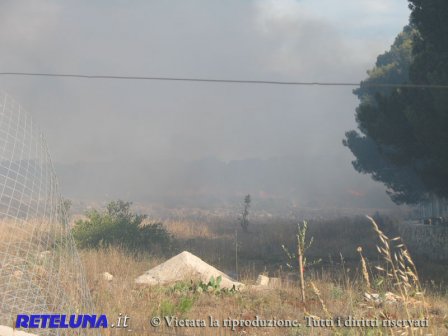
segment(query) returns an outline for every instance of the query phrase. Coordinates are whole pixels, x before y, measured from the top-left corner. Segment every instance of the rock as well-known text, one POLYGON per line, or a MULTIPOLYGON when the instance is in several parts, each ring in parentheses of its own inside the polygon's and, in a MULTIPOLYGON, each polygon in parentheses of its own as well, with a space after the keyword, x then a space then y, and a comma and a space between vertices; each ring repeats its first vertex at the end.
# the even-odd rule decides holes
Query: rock
POLYGON ((383 297, 376 293, 369 294, 371 293, 364 293, 364 298, 365 296, 366 301, 371 302, 377 304, 384 304, 382 303, 389 304, 398 302, 402 300, 401 297, 391 292, 386 292, 383 297))
POLYGON ((371 293, 364 293, 364 298, 365 296, 366 301, 371 302, 377 304, 379 304, 383 301, 380 299, 380 295, 375 293, 369 294, 371 293))
POLYGON ((394 303, 399 301, 403 299, 399 296, 395 294, 390 292, 386 292, 385 295, 384 301, 387 303, 394 303))
POLYGON ((255 287, 255 289, 262 289, 275 288, 279 288, 281 285, 281 279, 276 277, 269 277, 261 274, 259 275, 258 275, 255 287))
POLYGON ((276 277, 270 277, 269 280, 269 287, 273 288, 277 288, 281 287, 281 279, 276 277))
POLYGON ((112 281, 114 277, 113 275, 107 272, 103 272, 105 273, 102 273, 103 279, 107 281, 112 281))
POLYGON ((261 274, 259 275, 258 276, 258 277, 256 281, 256 285, 259 286, 268 286, 269 284, 269 277, 261 274))
POLYGON ((172 283, 178 281, 184 280, 199 279, 206 283, 210 280, 212 276, 216 279, 219 276, 221 276, 221 282, 220 287, 231 289, 234 285, 236 289, 242 289, 245 285, 234 280, 224 273, 213 267, 194 255, 187 251, 184 251, 161 264, 149 270, 142 275, 136 278, 135 282, 139 284, 156 285, 172 283))

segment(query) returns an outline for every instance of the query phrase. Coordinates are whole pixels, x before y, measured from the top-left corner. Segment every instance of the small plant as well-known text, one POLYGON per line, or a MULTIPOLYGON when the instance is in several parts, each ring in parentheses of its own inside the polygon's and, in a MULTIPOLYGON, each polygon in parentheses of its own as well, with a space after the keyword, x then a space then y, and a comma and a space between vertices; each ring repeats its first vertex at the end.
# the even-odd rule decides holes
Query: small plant
POLYGON ((177 306, 178 310, 181 314, 184 314, 191 310, 192 306, 193 308, 194 300, 194 299, 195 298, 186 296, 181 298, 177 306))
POLYGON ((231 289, 225 288, 221 288, 222 276, 218 276, 216 279, 212 276, 209 281, 208 283, 202 282, 202 281, 197 285, 196 290, 199 293, 211 293, 216 295, 227 294, 235 293, 236 289, 234 285, 231 289))
POLYGON ((193 283, 189 284, 186 282, 179 282, 164 290, 165 295, 167 295, 171 299, 162 301, 159 307, 159 311, 162 316, 171 316, 177 314, 183 315, 190 311, 194 304, 197 298, 193 291, 193 283))
POLYGON ((176 305, 172 302, 168 300, 165 300, 160 303, 160 314, 163 316, 170 316, 175 314, 176 310, 176 305))
POLYGON ((248 218, 249 214, 249 210, 251 202, 251 197, 249 193, 248 195, 246 195, 244 199, 243 210, 241 214, 240 220, 240 224, 244 232, 248 232, 249 220, 248 218))
POLYGON ((386 262, 387 266, 387 270, 382 267, 378 266, 375 268, 394 281, 394 286, 400 293, 400 295, 405 302, 410 297, 423 297, 423 292, 415 265, 411 257, 409 252, 399 236, 390 240, 379 228, 373 218, 368 217, 372 224, 374 229, 377 234, 381 244, 377 247, 378 251, 386 262))
MULTIPOLYGON (((235 293, 237 290, 234 285, 232 288, 221 288, 222 276, 214 277, 212 276, 208 282, 202 282, 204 281, 196 282, 190 281, 190 283, 186 282, 178 282, 166 290, 166 293, 172 295, 183 298, 189 295, 193 294, 193 299, 196 298, 195 294, 209 293, 214 295, 231 294, 235 293)), ((183 306, 187 305, 187 302, 183 302, 183 306)))
MULTIPOLYGON (((282 248, 290 260, 297 260, 298 264, 298 271, 299 275, 301 292, 302 296, 302 301, 305 302, 305 290, 304 271, 306 266, 308 266, 306 257, 304 255, 306 250, 309 249, 313 242, 313 237, 306 243, 307 222, 303 220, 303 225, 298 224, 298 231, 296 235, 297 239, 297 244, 296 248, 297 254, 290 253, 286 247, 282 244, 282 248)), ((319 263, 322 260, 320 259, 313 261, 310 265, 319 263)), ((292 269, 292 265, 288 263, 287 266, 292 269)))
MULTIPOLYGON (((428 316, 428 312, 426 308, 425 296, 419 278, 416 267, 405 245, 402 241, 400 237, 389 239, 378 226, 373 218, 367 216, 371 223, 379 239, 380 243, 376 248, 386 263, 386 267, 375 266, 386 278, 391 280, 392 284, 391 292, 397 292, 398 295, 392 294, 396 298, 403 304, 407 319, 411 320, 413 317, 409 308, 411 306, 419 308, 420 317, 424 316, 428 316)), ((414 335, 414 330, 412 327, 409 334, 414 335)))
POLYGON ((174 294, 184 294, 192 291, 194 287, 193 282, 189 283, 182 281, 180 282, 176 282, 173 286, 168 289, 168 292, 174 294))
POLYGON ((370 290, 371 288, 370 278, 369 275, 366 261, 362 253, 362 247, 359 246, 357 249, 358 254, 359 253, 361 261, 362 271, 363 277, 366 283, 367 290, 370 290))
POLYGON ((165 300, 161 302, 160 307, 160 315, 163 316, 172 316, 178 314, 183 315, 190 311, 195 301, 194 297, 184 296, 173 302, 173 301, 169 300, 165 300))
POLYGON ((340 286, 336 284, 332 284, 330 291, 331 298, 335 300, 339 300, 343 298, 344 294, 344 290, 340 286))

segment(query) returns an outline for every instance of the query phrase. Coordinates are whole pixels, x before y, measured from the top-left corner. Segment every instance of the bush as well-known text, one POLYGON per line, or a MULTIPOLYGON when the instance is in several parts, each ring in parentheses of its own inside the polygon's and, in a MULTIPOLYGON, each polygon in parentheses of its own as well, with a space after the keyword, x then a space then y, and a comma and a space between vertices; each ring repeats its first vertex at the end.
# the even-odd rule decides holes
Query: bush
POLYGON ((150 250, 157 246, 166 251, 170 248, 172 238, 161 222, 146 224, 143 222, 147 219, 147 215, 136 214, 131 212, 131 207, 132 203, 119 200, 108 204, 105 211, 101 212, 95 209, 86 213, 87 219, 76 221, 73 231, 73 235, 79 247, 84 248, 97 248, 101 246, 119 246, 132 251, 145 251, 150 250))

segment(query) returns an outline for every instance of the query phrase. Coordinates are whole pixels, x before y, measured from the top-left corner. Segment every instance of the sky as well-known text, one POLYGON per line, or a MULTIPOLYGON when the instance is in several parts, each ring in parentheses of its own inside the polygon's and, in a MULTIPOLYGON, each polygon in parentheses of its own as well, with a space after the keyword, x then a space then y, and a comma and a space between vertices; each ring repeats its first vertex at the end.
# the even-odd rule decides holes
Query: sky
MULTIPOLYGON (((406 0, 272 0, 246 1, 186 0, 133 1, 113 0, 39 1, 0 1, 0 71, 67 73, 292 81, 321 81, 360 82, 373 65, 377 56, 387 50, 408 20, 409 12, 406 0)), ((357 100, 349 87, 311 87, 173 82, 121 81, 0 76, 0 89, 12 95, 33 117, 43 130, 54 162, 65 165, 120 162, 160 162, 168 160, 193 161, 211 157, 223 161, 293 157, 300 161, 324 157, 327 166, 340 172, 344 178, 360 181, 350 164, 352 154, 341 144, 345 132, 356 127, 354 116, 357 100)), ((366 184, 371 185, 368 177, 362 177, 366 184)))

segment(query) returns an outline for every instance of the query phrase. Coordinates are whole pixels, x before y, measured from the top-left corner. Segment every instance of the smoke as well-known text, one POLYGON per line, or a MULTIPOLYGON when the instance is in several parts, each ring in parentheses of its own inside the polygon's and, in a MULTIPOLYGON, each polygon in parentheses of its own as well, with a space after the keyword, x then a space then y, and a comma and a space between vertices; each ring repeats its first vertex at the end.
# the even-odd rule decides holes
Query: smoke
MULTIPOLYGON (((209 189, 209 193, 235 195, 244 180, 257 175, 250 188, 260 192, 290 196, 287 186, 291 184, 300 189, 299 198, 304 199, 314 192, 318 197, 329 192, 333 180, 339 180, 337 190, 349 194, 348 190, 383 190, 355 172, 350 165, 351 154, 340 145, 344 132, 355 127, 354 112, 357 102, 349 88, 286 87, 220 84, 0 77, 0 87, 14 96, 44 129, 53 158, 60 168, 61 185, 69 196, 102 198, 112 193, 142 199, 209 189), (261 160, 259 165, 253 165, 241 176, 230 167, 229 162, 244 162, 250 159, 261 160), (228 168, 202 166, 204 158, 211 158, 228 168), (290 170, 281 183, 275 184, 285 165, 290 165, 290 170), (273 169, 263 167, 276 160, 284 161, 273 169), (230 176, 224 183, 219 171, 230 176), (199 171, 190 170, 196 165, 201 167, 199 171)), ((1 71, 20 71, 216 78, 320 81, 360 81, 374 62, 376 55, 386 50, 407 19, 408 11, 402 1, 366 1, 367 5, 352 1, 344 2, 344 9, 334 1, 170 1, 68 1, 62 2, 46 0, 37 4, 31 1, 5 1, 0 6, 0 40, 2 47, 0 65, 1 71)))

